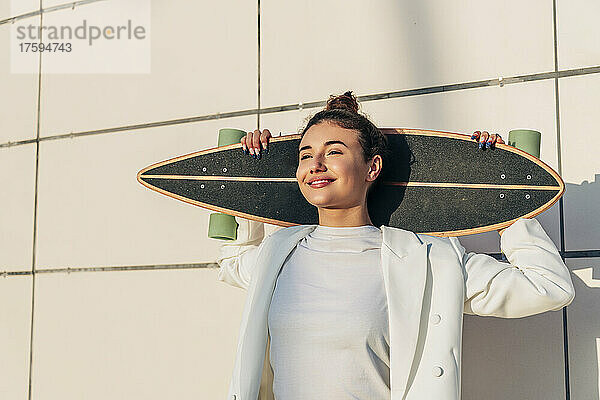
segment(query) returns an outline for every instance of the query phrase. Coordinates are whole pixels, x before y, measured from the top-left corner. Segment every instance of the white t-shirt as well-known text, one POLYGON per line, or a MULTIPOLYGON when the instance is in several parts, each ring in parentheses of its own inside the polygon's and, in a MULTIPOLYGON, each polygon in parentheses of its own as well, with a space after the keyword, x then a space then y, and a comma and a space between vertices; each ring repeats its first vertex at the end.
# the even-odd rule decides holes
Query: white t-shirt
POLYGON ((380 258, 382 234, 380 229, 371 225, 355 227, 329 227, 320 226, 300 241, 285 263, 278 277, 268 316, 271 366, 274 372, 273 390, 276 400, 337 399, 386 400, 390 398, 388 312, 380 258))

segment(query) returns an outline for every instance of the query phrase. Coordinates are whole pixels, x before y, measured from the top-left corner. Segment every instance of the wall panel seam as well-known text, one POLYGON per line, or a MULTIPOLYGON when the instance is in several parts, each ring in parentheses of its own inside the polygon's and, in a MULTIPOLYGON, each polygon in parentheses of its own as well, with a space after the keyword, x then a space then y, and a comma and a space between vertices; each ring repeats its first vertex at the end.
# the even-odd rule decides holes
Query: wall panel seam
MULTIPOLYGON (((156 264, 144 265, 122 266, 75 267, 62 267, 42 269, 36 268, 35 274, 62 273, 91 272, 127 271, 185 269, 204 269, 219 268, 219 264, 212 262, 205 263, 171 264, 156 264)), ((562 259, 576 259, 581 258, 596 259, 600 259, 600 249, 596 250, 591 250, 571 251, 561 252, 562 259)), ((0 278, 4 278, 28 275, 32 274, 32 270, 22 270, 20 271, 0 271, 0 278)), ((484 253, 479 254, 486 254, 499 260, 505 260, 502 253, 484 253)))
MULTIPOLYGON (((119 132, 130 132, 135 130, 197 122, 232 118, 251 115, 260 115, 322 107, 326 104, 324 100, 304 103, 299 103, 262 108, 258 108, 209 114, 191 117, 120 126, 101 129, 67 133, 48 136, 37 139, 27 139, 19 141, 0 143, 0 149, 29 144, 41 141, 71 139, 78 137, 119 132)), ((403 97, 407 97, 495 86, 499 86, 551 79, 555 79, 600 73, 600 66, 593 66, 579 69, 550 72, 470 82, 420 88, 357 96, 358 102, 365 102, 403 97)))

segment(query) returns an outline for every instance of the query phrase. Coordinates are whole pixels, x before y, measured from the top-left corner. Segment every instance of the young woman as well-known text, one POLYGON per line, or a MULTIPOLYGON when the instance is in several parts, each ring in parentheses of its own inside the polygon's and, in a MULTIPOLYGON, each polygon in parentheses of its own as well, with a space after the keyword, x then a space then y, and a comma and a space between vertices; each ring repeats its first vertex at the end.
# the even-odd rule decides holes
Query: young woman
MULTIPOLYGON (((265 238, 263 224, 238 218, 238 240, 221 246, 219 280, 248 290, 228 399, 253 400, 259 398, 294 399, 460 399, 462 313, 510 318, 516 318, 562 308, 574 299, 574 290, 570 275, 555 246, 535 219, 519 219, 501 234, 501 248, 510 263, 503 263, 485 254, 467 253, 456 238, 438 238, 386 226, 374 227, 368 215, 367 200, 370 189, 377 184, 387 157, 386 138, 358 109, 358 103, 351 92, 330 98, 325 109, 315 114, 302 131, 296 176, 300 189, 306 200, 318 209, 319 225, 303 225, 280 229, 265 238)), ((245 152, 256 158, 267 152, 270 133, 267 129, 248 133, 241 141, 245 152)), ((504 142, 498 135, 476 132, 472 137, 489 147, 504 142)))

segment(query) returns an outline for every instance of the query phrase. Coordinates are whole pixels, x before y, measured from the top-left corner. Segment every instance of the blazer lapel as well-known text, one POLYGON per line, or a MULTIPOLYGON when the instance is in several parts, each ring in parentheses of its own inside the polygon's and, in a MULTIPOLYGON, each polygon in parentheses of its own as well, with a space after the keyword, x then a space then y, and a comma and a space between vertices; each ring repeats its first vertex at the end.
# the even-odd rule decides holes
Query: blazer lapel
POLYGON ((249 315, 253 318, 246 321, 246 327, 243 338, 240 356, 239 381, 243 400, 256 399, 259 393, 262 370, 264 366, 266 346, 268 333, 268 312, 278 274, 284 262, 300 240, 315 229, 316 225, 301 225, 294 228, 286 228, 293 230, 282 240, 272 240, 267 243, 256 261, 258 269, 249 289, 249 294, 251 298, 249 315))
POLYGON ((393 400, 403 400, 415 375, 411 376, 417 344, 419 339, 419 330, 427 270, 427 253, 428 245, 422 242, 415 233, 400 229, 382 226, 383 238, 381 252, 384 281, 388 304, 390 344, 391 391, 393 400))

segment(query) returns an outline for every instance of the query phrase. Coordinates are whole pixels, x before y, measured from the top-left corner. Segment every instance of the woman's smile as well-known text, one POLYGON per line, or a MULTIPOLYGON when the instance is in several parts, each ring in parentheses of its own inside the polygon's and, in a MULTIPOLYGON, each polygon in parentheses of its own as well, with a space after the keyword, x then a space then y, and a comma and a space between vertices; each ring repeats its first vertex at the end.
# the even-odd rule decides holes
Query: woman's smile
POLYGON ((315 177, 317 178, 312 178, 308 183, 309 186, 313 188, 319 188, 324 187, 335 181, 336 180, 332 178, 320 177, 315 177))

